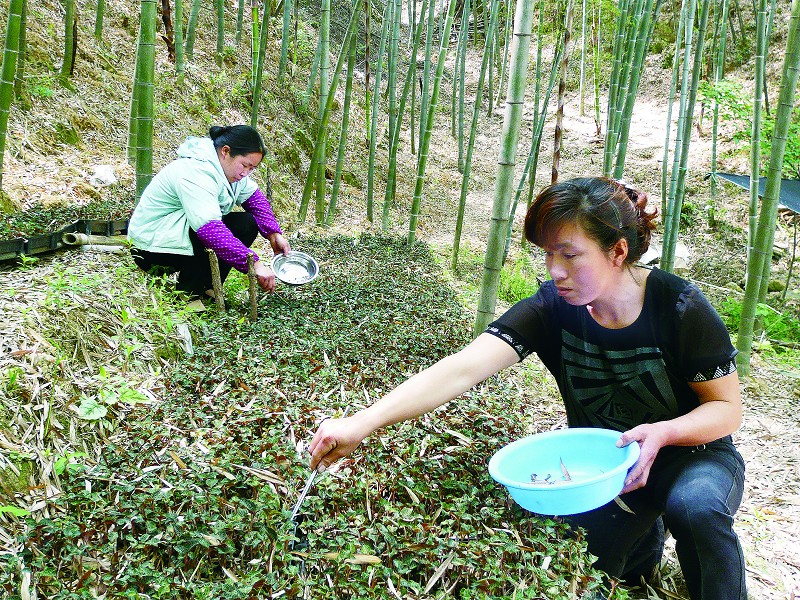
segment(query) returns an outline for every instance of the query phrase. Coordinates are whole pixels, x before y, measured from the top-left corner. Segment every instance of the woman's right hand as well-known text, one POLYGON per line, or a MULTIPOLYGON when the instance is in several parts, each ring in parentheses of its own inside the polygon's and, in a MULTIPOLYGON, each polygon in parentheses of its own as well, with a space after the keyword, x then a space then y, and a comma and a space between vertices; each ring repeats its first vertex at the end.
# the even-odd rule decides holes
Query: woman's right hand
POLYGON ((274 272, 260 260, 259 260, 254 263, 254 271, 259 285, 264 292, 273 292, 276 287, 276 282, 274 272))
POLYGON ((309 448, 311 455, 310 468, 322 472, 339 459, 350 454, 370 432, 362 429, 359 425, 358 413, 351 417, 336 419, 327 419, 323 420, 313 438, 309 448))

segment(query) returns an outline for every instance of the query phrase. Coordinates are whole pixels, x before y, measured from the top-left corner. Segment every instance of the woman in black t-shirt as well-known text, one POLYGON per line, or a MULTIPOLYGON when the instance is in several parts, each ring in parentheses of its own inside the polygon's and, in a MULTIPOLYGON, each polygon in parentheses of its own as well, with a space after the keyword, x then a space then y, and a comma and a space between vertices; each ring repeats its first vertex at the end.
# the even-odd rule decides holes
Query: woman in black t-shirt
POLYGON ((619 182, 603 178, 580 178, 557 183, 545 189, 532 204, 525 219, 525 238, 544 249, 550 278, 535 295, 516 304, 469 345, 406 381, 374 404, 346 419, 325 420, 311 441, 311 467, 320 470, 349 453, 372 431, 426 413, 454 398, 490 376, 535 352, 555 377, 564 400, 569 426, 605 427, 621 431, 618 447, 638 442, 641 456, 628 473, 620 502, 613 502, 592 511, 565 518, 570 524, 586 528, 589 551, 598 557, 598 567, 632 585, 651 575, 661 559, 666 528, 675 536, 677 553, 692 600, 738 600, 746 598, 743 555, 732 523, 743 493, 744 464, 729 437, 741 423, 741 402, 734 350, 722 321, 696 286, 669 273, 636 265, 648 246, 656 212, 646 210, 646 195, 619 182))

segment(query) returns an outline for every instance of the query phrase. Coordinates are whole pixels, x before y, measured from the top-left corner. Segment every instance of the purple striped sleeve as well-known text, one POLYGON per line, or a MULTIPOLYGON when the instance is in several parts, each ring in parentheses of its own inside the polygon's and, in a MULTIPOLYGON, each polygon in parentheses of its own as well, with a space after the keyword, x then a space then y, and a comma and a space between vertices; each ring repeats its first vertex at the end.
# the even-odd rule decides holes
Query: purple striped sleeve
POLYGON ((268 237, 271 233, 283 233, 273 211, 270 203, 266 196, 260 189, 256 190, 241 206, 254 217, 260 232, 264 237, 268 237))
POLYGON ((213 250, 219 259, 224 261, 243 273, 247 273, 248 269, 247 260, 247 255, 252 252, 256 261, 260 260, 258 255, 242 243, 221 220, 213 220, 198 228, 197 233, 198 237, 204 246, 213 250))

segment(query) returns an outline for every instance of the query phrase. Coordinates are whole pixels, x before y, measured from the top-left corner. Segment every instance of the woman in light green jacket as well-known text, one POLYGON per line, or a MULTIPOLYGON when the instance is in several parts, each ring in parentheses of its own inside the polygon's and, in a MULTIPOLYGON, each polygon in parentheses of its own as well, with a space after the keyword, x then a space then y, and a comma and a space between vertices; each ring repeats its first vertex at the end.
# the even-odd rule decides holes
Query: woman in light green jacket
POLYGON ((158 267, 169 272, 179 272, 177 288, 193 296, 211 295, 212 286, 210 266, 205 248, 213 249, 220 261, 220 272, 223 282, 232 267, 247 273, 247 254, 254 254, 256 275, 263 291, 274 291, 275 275, 250 247, 260 232, 270 243, 274 253, 289 253, 290 247, 282 232, 268 199, 249 175, 260 163, 264 154, 263 140, 255 129, 246 125, 209 128, 209 137, 190 137, 176 150, 179 158, 165 166, 146 187, 129 223, 128 237, 133 246, 132 255, 136 264, 145 271, 158 267), (245 211, 232 211, 238 205, 245 211))

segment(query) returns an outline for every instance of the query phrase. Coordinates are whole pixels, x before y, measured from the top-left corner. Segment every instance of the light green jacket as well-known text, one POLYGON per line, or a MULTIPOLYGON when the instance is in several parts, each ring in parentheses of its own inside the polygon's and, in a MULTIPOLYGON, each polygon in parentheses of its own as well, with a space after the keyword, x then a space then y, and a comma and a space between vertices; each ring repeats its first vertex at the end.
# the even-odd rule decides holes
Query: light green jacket
POLYGON ((193 251, 189 236, 189 229, 195 230, 212 221, 219 220, 236 206, 246 201, 258 188, 257 184, 248 177, 230 184, 225 176, 211 139, 207 137, 189 137, 177 150, 179 158, 165 166, 152 180, 144 190, 129 222, 128 238, 136 248, 152 252, 191 255, 193 251))

